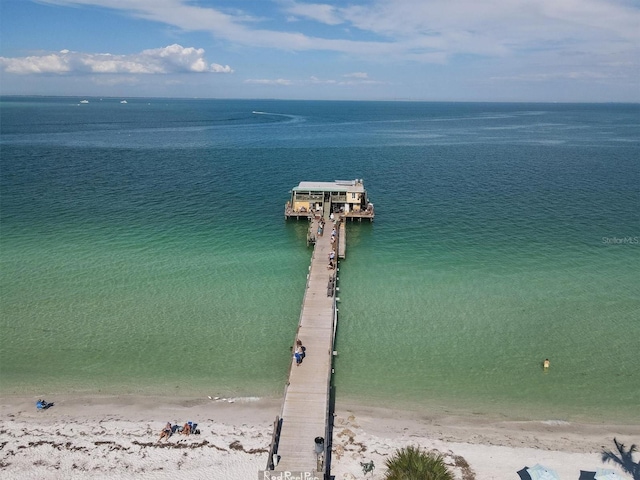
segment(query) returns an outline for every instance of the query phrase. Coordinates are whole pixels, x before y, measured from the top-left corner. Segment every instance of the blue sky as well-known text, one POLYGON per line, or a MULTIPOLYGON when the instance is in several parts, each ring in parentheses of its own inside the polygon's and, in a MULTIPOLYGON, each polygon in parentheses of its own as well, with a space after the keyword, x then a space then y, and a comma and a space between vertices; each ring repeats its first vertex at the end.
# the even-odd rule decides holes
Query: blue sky
POLYGON ((143 96, 190 97, 368 100, 600 102, 640 102, 640 0, 345 0, 339 1, 263 0, 0 0, 0 94, 138 97, 143 96))

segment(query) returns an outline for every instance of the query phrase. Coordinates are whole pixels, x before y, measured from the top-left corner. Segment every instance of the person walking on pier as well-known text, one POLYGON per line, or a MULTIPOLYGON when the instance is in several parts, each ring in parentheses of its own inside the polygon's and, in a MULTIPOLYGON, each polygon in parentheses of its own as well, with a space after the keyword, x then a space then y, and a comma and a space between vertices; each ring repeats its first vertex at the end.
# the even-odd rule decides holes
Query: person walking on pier
POLYGON ((299 366, 302 362, 302 361, 305 356, 305 348, 302 344, 301 340, 297 338, 295 351, 294 353, 294 357, 296 361, 296 366, 299 366))

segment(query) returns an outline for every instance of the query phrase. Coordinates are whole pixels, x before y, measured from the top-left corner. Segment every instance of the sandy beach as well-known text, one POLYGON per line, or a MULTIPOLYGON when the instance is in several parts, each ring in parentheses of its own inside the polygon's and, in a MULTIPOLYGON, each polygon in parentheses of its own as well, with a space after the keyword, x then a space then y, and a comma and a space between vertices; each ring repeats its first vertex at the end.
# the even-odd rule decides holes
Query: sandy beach
MULTIPOLYGON (((45 411, 35 409, 36 397, 3 396, 0 409, 0 478, 41 479, 83 478, 122 479, 204 478, 242 480, 254 479, 266 464, 273 422, 280 409, 281 399, 234 398, 163 398, 131 396, 95 396, 50 398, 56 405, 45 411), (198 434, 187 436, 176 433, 167 441, 159 442, 159 433, 167 422, 181 425, 189 421, 197 423, 198 434)), ((561 479, 578 479, 580 471, 613 466, 601 464, 600 454, 603 448, 612 448, 614 437, 626 444, 640 443, 640 426, 573 424, 560 421, 526 422, 500 421, 483 417, 445 417, 343 404, 336 405, 331 473, 336 480, 364 478, 360 462, 374 461, 376 469, 365 478, 380 479, 384 478, 384 461, 398 448, 410 445, 441 452, 460 480, 518 479, 517 470, 540 463, 557 471, 561 479)))

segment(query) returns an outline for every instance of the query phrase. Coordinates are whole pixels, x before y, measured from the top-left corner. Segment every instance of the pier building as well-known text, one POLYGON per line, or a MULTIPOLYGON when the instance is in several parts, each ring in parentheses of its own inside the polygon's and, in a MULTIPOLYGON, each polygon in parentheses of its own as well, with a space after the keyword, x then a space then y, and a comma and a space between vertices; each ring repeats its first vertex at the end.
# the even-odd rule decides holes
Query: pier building
POLYGON ((362 178, 353 180, 337 180, 333 182, 317 182, 303 181, 291 190, 291 197, 285 206, 285 218, 316 217, 329 219, 332 213, 346 219, 368 219, 372 222, 375 215, 373 204, 368 200, 367 193, 364 187, 362 178))

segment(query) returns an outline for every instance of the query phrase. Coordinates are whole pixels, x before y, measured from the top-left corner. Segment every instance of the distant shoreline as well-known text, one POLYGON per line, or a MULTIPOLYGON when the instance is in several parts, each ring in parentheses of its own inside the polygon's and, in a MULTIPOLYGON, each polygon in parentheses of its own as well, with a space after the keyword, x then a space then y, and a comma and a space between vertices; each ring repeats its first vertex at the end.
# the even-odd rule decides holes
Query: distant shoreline
POLYGON ((0 99, 9 98, 30 98, 91 99, 106 99, 119 101, 123 99, 132 100, 142 100, 146 101, 155 99, 159 100, 200 101, 236 101, 269 102, 273 101, 298 103, 305 102, 346 103, 420 103, 443 104, 462 104, 529 105, 619 105, 640 106, 640 102, 612 102, 608 101, 598 102, 569 102, 515 101, 480 101, 446 100, 412 99, 406 98, 356 100, 334 99, 298 99, 276 98, 244 98, 194 97, 151 97, 98 95, 94 94, 88 95, 52 95, 30 94, 2 94, 0 99))

